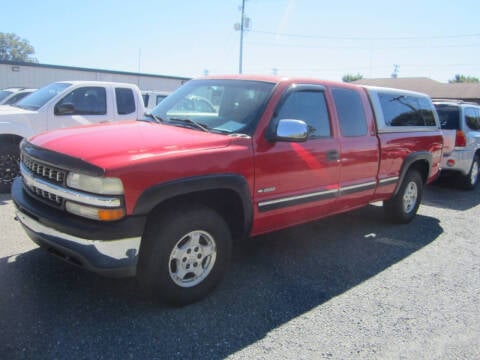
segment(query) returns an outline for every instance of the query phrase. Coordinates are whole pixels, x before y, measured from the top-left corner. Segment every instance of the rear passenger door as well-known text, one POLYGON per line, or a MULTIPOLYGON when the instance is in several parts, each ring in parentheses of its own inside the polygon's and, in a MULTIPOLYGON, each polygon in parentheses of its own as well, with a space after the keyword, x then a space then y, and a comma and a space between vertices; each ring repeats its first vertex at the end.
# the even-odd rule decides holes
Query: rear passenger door
POLYGON ((362 91, 348 88, 331 88, 336 110, 340 133, 339 139, 340 143, 340 173, 339 196, 335 209, 340 210, 366 204, 372 198, 375 191, 379 160, 379 145, 374 126, 373 114, 366 96, 362 91))

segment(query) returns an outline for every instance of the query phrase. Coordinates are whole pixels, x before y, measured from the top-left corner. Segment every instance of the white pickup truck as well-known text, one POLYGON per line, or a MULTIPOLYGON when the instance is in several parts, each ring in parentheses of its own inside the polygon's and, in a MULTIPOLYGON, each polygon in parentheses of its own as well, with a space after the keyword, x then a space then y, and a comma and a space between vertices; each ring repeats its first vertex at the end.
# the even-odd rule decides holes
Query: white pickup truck
POLYGON ((14 106, 0 106, 0 193, 8 192, 14 178, 18 175, 19 153, 19 143, 23 139, 44 131, 61 128, 103 122, 138 119, 144 116, 145 109, 141 93, 136 85, 122 83, 91 81, 66 81, 49 84, 23 99, 14 106))

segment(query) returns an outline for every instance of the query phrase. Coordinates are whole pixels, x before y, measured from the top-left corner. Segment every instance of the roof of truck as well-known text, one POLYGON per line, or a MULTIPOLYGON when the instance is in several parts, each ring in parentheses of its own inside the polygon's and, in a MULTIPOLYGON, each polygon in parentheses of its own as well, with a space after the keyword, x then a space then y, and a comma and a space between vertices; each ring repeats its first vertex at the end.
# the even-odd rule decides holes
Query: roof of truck
POLYGON ((85 80, 66 80, 62 81, 56 81, 56 83, 68 83, 74 85, 86 85, 84 84, 98 85, 121 86, 138 87, 136 84, 120 82, 103 81, 85 80))
POLYGON ((311 77, 290 77, 269 75, 247 74, 235 74, 231 75, 216 75, 204 77, 200 77, 193 80, 224 79, 258 81, 276 83, 288 82, 289 83, 315 83, 333 86, 352 87, 358 87, 358 85, 343 82, 320 79, 311 77))

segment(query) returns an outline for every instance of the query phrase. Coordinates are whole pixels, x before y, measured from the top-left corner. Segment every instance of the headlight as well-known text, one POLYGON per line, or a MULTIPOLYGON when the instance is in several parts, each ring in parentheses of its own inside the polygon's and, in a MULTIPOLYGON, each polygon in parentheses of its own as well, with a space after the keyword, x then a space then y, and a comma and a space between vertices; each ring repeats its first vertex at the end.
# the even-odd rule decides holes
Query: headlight
POLYGON ((66 201, 65 206, 67 211, 73 214, 91 219, 105 221, 113 221, 121 219, 125 216, 125 212, 123 208, 103 209, 89 206, 77 203, 66 201))
POLYGON ((70 172, 67 177, 67 186, 80 190, 93 193, 105 195, 120 195, 124 193, 123 185, 121 180, 117 178, 101 177, 95 177, 83 174, 76 173, 70 172))

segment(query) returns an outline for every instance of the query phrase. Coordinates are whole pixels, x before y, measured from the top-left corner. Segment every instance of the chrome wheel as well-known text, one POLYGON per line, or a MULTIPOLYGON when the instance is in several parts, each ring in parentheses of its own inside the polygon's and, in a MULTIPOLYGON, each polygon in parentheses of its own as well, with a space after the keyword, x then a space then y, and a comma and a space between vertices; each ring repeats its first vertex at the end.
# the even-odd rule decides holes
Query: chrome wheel
POLYGON ((472 165, 471 171, 470 174, 470 183, 473 187, 476 184, 479 173, 479 164, 477 160, 475 159, 472 165))
POLYGON ((208 232, 197 230, 189 233, 182 237, 175 245, 170 254, 169 261, 169 274, 174 283, 185 288, 195 286, 204 280, 209 274, 213 268, 215 263, 217 253, 215 240, 208 232))
POLYGON ((403 198, 403 205, 405 213, 409 213, 415 208, 418 196, 418 192, 417 185, 414 181, 412 181, 407 184, 403 198))

